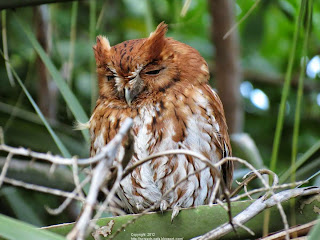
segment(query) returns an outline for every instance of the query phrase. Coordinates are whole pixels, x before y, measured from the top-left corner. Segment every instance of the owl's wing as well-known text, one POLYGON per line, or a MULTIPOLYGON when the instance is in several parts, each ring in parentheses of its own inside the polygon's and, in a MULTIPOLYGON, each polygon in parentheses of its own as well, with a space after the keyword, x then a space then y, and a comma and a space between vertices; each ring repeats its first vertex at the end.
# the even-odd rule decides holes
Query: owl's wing
MULTIPOLYGON (((215 91, 207 84, 204 84, 204 87, 208 94, 211 100, 211 105, 214 111, 214 114, 215 118, 219 125, 220 129, 220 134, 218 138, 219 139, 219 143, 221 154, 223 158, 230 156, 232 156, 232 151, 229 137, 228 132, 228 128, 227 126, 222 103, 219 97, 215 91)), ((222 172, 223 178, 228 188, 231 189, 231 186, 233 178, 233 171, 234 167, 232 161, 227 161, 226 163, 222 165, 222 172)))

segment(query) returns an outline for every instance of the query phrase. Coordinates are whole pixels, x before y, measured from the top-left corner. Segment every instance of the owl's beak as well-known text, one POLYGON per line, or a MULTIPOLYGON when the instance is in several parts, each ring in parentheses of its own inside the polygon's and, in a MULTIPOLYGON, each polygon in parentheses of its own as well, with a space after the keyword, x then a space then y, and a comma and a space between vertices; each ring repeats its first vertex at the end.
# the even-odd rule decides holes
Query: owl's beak
POLYGON ((131 106, 132 98, 130 89, 127 87, 125 87, 125 98, 128 105, 131 106))

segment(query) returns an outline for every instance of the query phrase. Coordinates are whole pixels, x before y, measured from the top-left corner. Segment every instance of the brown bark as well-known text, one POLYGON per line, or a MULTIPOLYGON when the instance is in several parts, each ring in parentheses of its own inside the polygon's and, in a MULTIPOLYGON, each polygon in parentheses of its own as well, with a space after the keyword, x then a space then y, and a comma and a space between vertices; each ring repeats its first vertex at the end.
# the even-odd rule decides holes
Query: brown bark
POLYGON ((225 113, 229 129, 229 133, 241 132, 243 127, 243 111, 241 98, 239 89, 242 76, 240 69, 239 48, 238 33, 235 29, 228 37, 224 39, 224 36, 227 32, 235 24, 233 11, 234 9, 234 4, 232 0, 208 0, 210 12, 212 16, 212 37, 216 51, 216 85, 219 95, 224 106, 225 113))
MULTIPOLYGON (((37 67, 36 71, 38 75, 39 82, 38 91, 38 101, 39 107, 44 115, 45 116, 51 119, 56 119, 56 101, 57 89, 54 83, 50 79, 48 72, 45 65, 39 57, 37 57, 37 67)), ((37 34, 37 39, 47 54, 50 54, 51 44, 50 17, 49 10, 47 5, 43 5, 41 6, 35 7, 34 11, 35 15, 35 23, 37 34)))

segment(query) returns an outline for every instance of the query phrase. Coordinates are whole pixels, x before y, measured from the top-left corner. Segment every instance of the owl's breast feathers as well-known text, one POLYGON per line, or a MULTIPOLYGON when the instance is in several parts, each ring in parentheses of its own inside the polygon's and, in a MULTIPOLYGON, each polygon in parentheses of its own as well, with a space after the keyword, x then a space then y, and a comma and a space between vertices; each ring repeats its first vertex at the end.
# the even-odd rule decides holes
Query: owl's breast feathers
MULTIPOLYGON (((181 148, 181 144, 189 149, 202 154, 214 163, 226 156, 231 156, 231 149, 225 120, 222 105, 216 93, 205 83, 193 84, 178 83, 158 96, 153 96, 153 100, 135 107, 118 107, 106 98, 99 99, 90 121, 91 143, 91 156, 95 155, 114 137, 124 120, 129 116, 135 120, 131 131, 134 137, 134 153, 129 165, 152 154, 167 150, 181 148)), ((146 163, 139 167, 121 182, 120 198, 124 201, 131 212, 138 212, 153 205, 156 201, 160 200, 162 195, 178 181, 197 170, 205 167, 204 163, 189 156, 181 155, 172 155, 158 158, 146 163)), ((207 169, 192 175, 165 198, 163 206, 172 208, 176 206, 187 207, 199 205, 207 203, 210 198, 215 181, 214 173, 207 169)), ((231 186, 233 165, 228 163, 221 168, 228 186, 231 186)), ((124 146, 118 152, 117 160, 121 160, 125 153, 124 146)))

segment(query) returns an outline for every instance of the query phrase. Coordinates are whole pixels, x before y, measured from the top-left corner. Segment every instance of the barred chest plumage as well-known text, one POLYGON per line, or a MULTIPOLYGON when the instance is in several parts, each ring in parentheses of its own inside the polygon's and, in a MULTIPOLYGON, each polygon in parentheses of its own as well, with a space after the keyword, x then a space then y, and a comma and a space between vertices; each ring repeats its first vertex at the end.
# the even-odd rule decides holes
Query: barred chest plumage
MULTIPOLYGON (((207 84, 196 86, 192 85, 188 86, 178 85, 157 101, 137 108, 114 108, 111 103, 104 99, 100 99, 91 119, 91 134, 92 138, 91 155, 95 155, 106 143, 112 139, 126 117, 132 117, 134 121, 132 132, 134 139, 134 152, 128 166, 152 154, 172 149, 186 148, 202 154, 214 163, 220 160, 223 156, 228 154, 228 145, 220 135, 221 121, 217 105, 210 97, 214 93, 207 84)), ((192 157, 184 155, 170 155, 157 158, 145 163, 136 169, 122 181, 118 194, 130 212, 137 213, 158 203, 161 210, 178 207, 188 207, 206 204, 210 198, 214 187, 215 179, 213 172, 208 168, 195 174, 194 172, 205 167, 205 163, 192 157), (187 180, 180 184, 163 199, 163 195, 179 181, 187 176, 191 175, 187 180)), ((117 160, 121 160, 125 153, 123 146, 118 153, 117 160)))
MULTIPOLYGON (((206 62, 194 48, 173 39, 165 37, 167 25, 161 22, 155 31, 146 38, 130 40, 111 46, 107 38, 99 35, 94 50, 97 68, 97 75, 99 87, 99 98, 95 109, 90 120, 91 146, 91 156, 93 156, 115 136, 123 121, 130 116, 133 120, 132 134, 134 139, 133 148, 133 155, 129 162, 129 166, 152 154, 172 149, 186 148, 203 155, 210 161, 214 163, 229 155, 231 151, 224 112, 220 99, 207 83, 209 79, 209 70, 206 62)), ((155 205, 162 210, 173 208, 172 218, 178 213, 180 207, 186 207, 195 206, 207 203, 213 190, 216 178, 212 171, 208 168, 200 172, 205 166, 203 162, 190 156, 180 154, 163 156, 153 159, 138 167, 120 183, 118 194, 129 212, 136 213, 155 205), (186 176, 187 180, 182 182, 171 192, 164 197, 165 193, 186 176)), ((221 167, 221 172, 228 188, 232 183, 233 164, 229 162, 221 167)), ((126 152, 124 143, 117 155, 117 161, 121 161, 126 152)))

